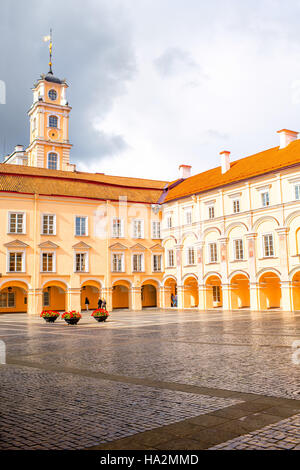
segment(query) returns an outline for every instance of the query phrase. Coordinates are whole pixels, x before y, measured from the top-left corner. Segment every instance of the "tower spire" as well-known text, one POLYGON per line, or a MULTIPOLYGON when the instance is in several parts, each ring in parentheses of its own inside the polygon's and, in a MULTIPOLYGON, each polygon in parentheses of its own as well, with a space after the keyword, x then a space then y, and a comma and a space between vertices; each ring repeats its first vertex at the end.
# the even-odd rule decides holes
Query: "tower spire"
POLYGON ((52 66, 52 28, 50 28, 50 35, 44 36, 43 38, 44 42, 49 42, 49 71, 48 73, 53 75, 52 66))
POLYGON ((50 34, 49 51, 49 73, 53 74, 52 69, 52 28, 50 28, 50 34))

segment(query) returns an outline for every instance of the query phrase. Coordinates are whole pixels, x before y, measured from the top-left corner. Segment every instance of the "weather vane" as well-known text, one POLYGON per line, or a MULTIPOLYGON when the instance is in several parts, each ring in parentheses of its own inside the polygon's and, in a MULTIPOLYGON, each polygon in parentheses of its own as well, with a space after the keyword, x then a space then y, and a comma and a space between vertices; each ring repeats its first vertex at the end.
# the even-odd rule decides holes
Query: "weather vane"
POLYGON ((44 36, 43 38, 44 42, 49 42, 49 73, 53 73, 52 70, 52 28, 50 28, 50 35, 44 36))

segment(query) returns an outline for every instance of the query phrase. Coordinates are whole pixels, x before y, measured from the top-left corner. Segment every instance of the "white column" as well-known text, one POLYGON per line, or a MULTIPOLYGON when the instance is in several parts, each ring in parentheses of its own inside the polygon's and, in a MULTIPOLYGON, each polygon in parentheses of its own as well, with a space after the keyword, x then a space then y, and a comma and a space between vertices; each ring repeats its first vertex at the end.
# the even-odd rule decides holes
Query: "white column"
POLYGON ((182 282, 182 251, 183 245, 175 245, 176 257, 176 265, 177 291, 177 307, 181 309, 183 308, 184 304, 184 292, 182 282))
POLYGON ((229 301, 230 293, 230 285, 228 281, 228 263, 227 256, 228 258, 227 250, 228 238, 224 237, 223 237, 218 240, 219 241, 220 251, 220 268, 222 279, 222 292, 223 304, 222 306, 224 310, 229 310, 230 308, 230 299, 229 301))
POLYGON ((256 280, 256 241, 257 234, 253 232, 246 234, 246 238, 248 242, 248 271, 250 280, 249 284, 250 290, 250 309, 255 311, 259 310, 259 286, 256 280))
POLYGON ((291 311, 293 310, 292 305, 292 289, 291 282, 289 281, 282 281, 281 284, 281 306, 282 310, 287 311, 291 311))
POLYGON ((205 243, 202 239, 201 241, 199 241, 195 244, 196 250, 197 267, 198 287, 198 299, 199 297, 198 307, 201 311, 205 309, 205 285, 203 284, 204 270, 204 257, 203 252, 205 243))
POLYGON ((223 284, 222 282, 222 300, 223 298, 222 306, 223 310, 230 310, 231 308, 231 285, 227 283, 228 284, 223 284))
POLYGON ((254 311, 258 311, 259 309, 259 284, 255 282, 250 282, 250 309, 254 311))
POLYGON ((289 281, 289 275, 288 252, 288 245, 287 240, 289 229, 289 227, 281 227, 275 230, 277 231, 279 242, 279 252, 278 254, 280 259, 281 281, 281 308, 286 311, 292 311, 291 288, 291 284, 289 281))

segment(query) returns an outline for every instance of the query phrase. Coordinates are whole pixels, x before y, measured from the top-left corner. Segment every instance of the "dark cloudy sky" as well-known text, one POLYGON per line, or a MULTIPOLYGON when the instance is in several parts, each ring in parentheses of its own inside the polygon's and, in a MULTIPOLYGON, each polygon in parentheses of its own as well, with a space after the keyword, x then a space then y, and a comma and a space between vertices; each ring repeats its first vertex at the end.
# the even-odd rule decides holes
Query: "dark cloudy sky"
POLYGON ((47 72, 48 66, 47 46, 42 40, 52 25, 54 40, 54 74, 69 81, 68 99, 73 109, 70 121, 70 138, 74 145, 71 159, 82 170, 165 179, 176 178, 178 165, 182 163, 192 164, 194 173, 219 164, 219 152, 225 149, 231 151, 235 159, 278 144, 277 130, 284 128, 300 131, 300 0, 290 0, 286 3, 279 0, 181 0, 50 0, 0 0, 0 79, 6 83, 6 104, 0 104, 0 154, 9 153, 16 144, 28 145, 29 131, 27 113, 32 101, 31 86, 42 72, 47 72))

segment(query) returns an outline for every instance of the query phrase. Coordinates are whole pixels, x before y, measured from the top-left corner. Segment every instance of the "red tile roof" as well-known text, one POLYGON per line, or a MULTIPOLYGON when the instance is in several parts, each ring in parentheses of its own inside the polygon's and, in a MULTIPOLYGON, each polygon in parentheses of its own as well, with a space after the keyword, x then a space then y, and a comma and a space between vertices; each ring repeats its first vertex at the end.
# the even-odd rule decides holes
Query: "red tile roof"
POLYGON ((56 196, 65 196, 81 198, 108 200, 118 200, 120 196, 126 196, 129 202, 156 203, 161 195, 163 187, 166 185, 166 181, 113 176, 109 175, 79 172, 60 171, 19 165, 5 164, 0 164, 0 191, 56 196))
POLYGON ((231 162, 230 168, 226 173, 222 174, 221 167, 214 168, 190 177, 177 184, 169 189, 166 195, 162 199, 166 202, 204 192, 220 187, 258 176, 293 165, 300 164, 300 140, 296 140, 283 149, 279 149, 279 147, 275 147, 241 159, 231 162))

